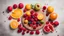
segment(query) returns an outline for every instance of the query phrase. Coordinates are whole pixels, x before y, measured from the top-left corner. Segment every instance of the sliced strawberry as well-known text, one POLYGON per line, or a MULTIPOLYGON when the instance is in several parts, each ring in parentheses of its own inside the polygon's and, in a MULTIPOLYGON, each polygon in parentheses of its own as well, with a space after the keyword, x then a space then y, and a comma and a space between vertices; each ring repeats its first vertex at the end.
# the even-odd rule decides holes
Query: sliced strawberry
POLYGON ((17 4, 14 4, 13 7, 15 10, 17 8, 17 4))

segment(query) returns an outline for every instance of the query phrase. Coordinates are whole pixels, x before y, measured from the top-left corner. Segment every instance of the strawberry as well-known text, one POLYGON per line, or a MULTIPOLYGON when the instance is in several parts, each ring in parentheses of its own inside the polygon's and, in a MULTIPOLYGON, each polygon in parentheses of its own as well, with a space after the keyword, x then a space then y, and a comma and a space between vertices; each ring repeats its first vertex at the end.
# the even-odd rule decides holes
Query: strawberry
POLYGON ((7 9, 9 10, 7 11, 12 11, 12 7, 10 6, 9 5, 7 9))
POLYGON ((22 9, 24 7, 23 3, 19 3, 19 8, 22 9))
POLYGON ((40 34, 39 30, 36 30, 36 34, 40 34))
POLYGON ((13 7, 15 10, 17 8, 17 4, 14 4, 13 7))
POLYGON ((9 16, 8 20, 11 20, 12 18, 13 17, 9 16))
POLYGON ((35 33, 32 31, 29 33, 32 35, 35 33))

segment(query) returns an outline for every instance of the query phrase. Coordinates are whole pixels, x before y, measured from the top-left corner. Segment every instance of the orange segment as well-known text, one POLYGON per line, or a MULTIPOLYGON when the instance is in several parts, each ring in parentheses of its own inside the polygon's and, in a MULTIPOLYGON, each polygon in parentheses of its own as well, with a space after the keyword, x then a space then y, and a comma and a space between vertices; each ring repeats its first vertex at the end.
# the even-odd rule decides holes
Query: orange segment
POLYGON ((43 14, 38 14, 37 18, 40 20, 42 20, 44 18, 43 14))
POLYGON ((10 26, 12 29, 16 29, 17 28, 19 23, 15 20, 13 20, 12 22, 11 20, 10 26))
POLYGON ((22 10, 20 9, 17 9, 13 10, 13 11, 11 15, 13 18, 20 18, 22 15, 22 10))

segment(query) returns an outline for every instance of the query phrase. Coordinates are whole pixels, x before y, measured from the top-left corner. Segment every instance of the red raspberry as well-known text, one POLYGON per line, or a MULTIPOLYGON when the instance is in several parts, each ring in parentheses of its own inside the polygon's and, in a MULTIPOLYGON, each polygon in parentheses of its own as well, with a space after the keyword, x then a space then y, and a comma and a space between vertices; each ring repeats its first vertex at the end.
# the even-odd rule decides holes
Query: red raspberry
POLYGON ((26 33, 29 33, 29 31, 28 29, 26 33))
POLYGON ((28 10, 24 9, 23 12, 26 12, 28 10))
POLYGON ((17 4, 14 4, 13 7, 15 10, 17 8, 17 4))
POLYGON ((20 3, 19 6, 20 10, 21 9, 24 7, 23 3, 20 3))
POLYGON ((22 31, 23 30, 18 30, 17 33, 21 33, 22 31))
POLYGON ((51 22, 47 21, 46 24, 49 24, 51 22))
POLYGON ((36 34, 40 34, 39 30, 36 30, 36 34))
POLYGON ((8 19, 9 20, 13 19, 12 18, 11 15, 8 19))
POLYGON ((19 23, 20 19, 20 18, 18 18, 17 20, 19 23))
POLYGON ((46 8, 46 6, 43 6, 43 10, 47 9, 46 8))
POLYGON ((57 21, 55 21, 53 25, 55 26, 55 27, 59 25, 59 22, 57 21))
POLYGON ((36 29, 36 26, 33 26, 33 29, 36 29))
POLYGON ((22 35, 26 34, 24 33, 26 32, 22 32, 22 35))
POLYGON ((32 35, 35 33, 32 31, 29 33, 32 35))
POLYGON ((9 5, 7 9, 9 10, 7 11, 12 11, 12 7, 10 6, 9 5))

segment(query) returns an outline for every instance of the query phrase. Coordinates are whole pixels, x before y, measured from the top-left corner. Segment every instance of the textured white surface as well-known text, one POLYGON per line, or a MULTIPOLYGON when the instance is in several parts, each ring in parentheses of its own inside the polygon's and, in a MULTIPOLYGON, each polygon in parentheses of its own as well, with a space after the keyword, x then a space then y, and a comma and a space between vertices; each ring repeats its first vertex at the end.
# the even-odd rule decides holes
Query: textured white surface
POLYGON ((26 34, 22 36, 56 36, 59 34, 60 36, 64 36, 64 0, 0 0, 0 36, 21 36, 21 33, 19 33, 18 35, 17 30, 10 30, 9 28, 9 24, 10 22, 7 17, 11 14, 6 13, 6 10, 9 5, 13 6, 11 5, 16 4, 22 3, 25 4, 29 4, 40 3, 43 7, 43 5, 48 4, 49 7, 50 5, 54 7, 55 11, 54 12, 58 13, 58 19, 57 19, 60 23, 60 25, 54 29, 56 29, 56 31, 55 31, 52 33, 47 34, 41 33, 39 35, 33 34, 35 35, 26 34), (4 14, 2 13, 4 10, 4 14), (4 22, 5 21, 7 22, 4 22), (57 34, 56 32, 57 31, 57 34), (42 34, 43 34, 44 35, 42 35, 42 34))

